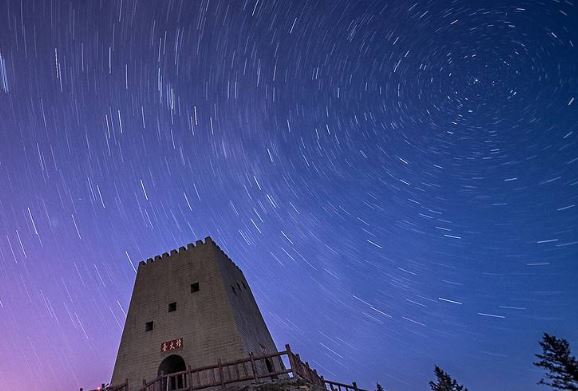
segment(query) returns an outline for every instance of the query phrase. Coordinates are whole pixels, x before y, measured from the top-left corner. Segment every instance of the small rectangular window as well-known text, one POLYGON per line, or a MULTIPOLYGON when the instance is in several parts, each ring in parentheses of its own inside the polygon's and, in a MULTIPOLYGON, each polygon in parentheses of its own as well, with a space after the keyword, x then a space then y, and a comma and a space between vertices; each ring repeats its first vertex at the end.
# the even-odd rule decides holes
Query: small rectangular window
POLYGON ((151 322, 146 322, 145 325, 145 331, 152 331, 153 329, 153 321, 149 321, 151 322))
POLYGON ((177 307, 176 302, 171 302, 173 303, 169 303, 168 308, 168 312, 172 312, 176 311, 177 307))
POLYGON ((199 287, 199 282, 196 282, 191 284, 191 293, 193 293, 198 292, 200 288, 199 287))
POLYGON ((231 287, 234 294, 237 295, 237 293, 234 286, 232 285, 231 287))

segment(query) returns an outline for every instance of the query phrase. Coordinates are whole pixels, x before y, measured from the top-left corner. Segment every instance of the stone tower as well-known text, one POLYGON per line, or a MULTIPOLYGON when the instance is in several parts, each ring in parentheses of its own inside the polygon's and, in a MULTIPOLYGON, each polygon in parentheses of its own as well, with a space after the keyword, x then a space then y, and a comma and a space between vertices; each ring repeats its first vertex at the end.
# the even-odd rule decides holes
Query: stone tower
POLYGON ((162 255, 140 262, 112 377, 112 385, 122 384, 128 379, 129 389, 138 389, 143 383, 143 379, 149 381, 160 375, 183 371, 188 367, 196 368, 216 364, 218 360, 229 361, 247 357, 250 352, 257 354, 278 352, 244 276, 242 272, 214 242, 211 238, 207 237, 204 242, 200 241, 162 255))

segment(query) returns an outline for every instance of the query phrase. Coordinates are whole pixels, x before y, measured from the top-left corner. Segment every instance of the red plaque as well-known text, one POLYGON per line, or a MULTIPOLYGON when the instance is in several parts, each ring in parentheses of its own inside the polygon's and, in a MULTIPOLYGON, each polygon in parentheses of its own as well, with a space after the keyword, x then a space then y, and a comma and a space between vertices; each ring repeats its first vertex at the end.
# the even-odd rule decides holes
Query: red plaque
POLYGON ((163 342, 161 345, 161 352, 163 353, 182 349, 183 345, 183 337, 169 341, 163 342))

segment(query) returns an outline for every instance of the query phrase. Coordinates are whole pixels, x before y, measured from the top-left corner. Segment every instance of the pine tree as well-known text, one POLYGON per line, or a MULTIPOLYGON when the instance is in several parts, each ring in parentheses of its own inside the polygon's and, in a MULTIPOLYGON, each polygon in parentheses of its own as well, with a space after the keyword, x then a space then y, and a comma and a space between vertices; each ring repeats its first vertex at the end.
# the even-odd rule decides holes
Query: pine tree
POLYGON ((538 384, 541 384, 549 386, 556 390, 573 391, 578 391, 578 361, 571 353, 569 343, 564 339, 560 339, 555 336, 544 333, 543 340, 539 343, 543 350, 542 354, 535 354, 539 361, 535 362, 534 365, 544 368, 547 372, 538 384))
POLYGON ((377 383, 376 387, 376 391, 384 391, 384 390, 380 383, 377 383))
POLYGON ((435 366, 434 372, 437 378, 437 382, 430 381, 429 384, 432 391, 469 391, 463 385, 458 384, 456 380, 452 379, 450 375, 439 367, 435 366))

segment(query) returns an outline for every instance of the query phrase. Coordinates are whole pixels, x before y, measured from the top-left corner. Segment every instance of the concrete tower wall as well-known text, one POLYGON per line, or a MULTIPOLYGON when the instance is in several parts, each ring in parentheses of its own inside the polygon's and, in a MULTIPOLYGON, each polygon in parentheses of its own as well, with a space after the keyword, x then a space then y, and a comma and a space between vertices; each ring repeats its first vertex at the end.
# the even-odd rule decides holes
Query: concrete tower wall
POLYGON ((235 323, 237 330, 242 336, 245 351, 254 352, 255 354, 268 353, 273 353, 277 351, 274 343, 251 291, 249 285, 242 272, 238 267, 231 268, 226 266, 231 262, 228 258, 222 263, 220 263, 225 282, 228 286, 227 293, 232 304, 232 310, 235 323))
POLYGON ((173 354, 181 356, 187 366, 200 367, 215 364, 218 360, 229 361, 245 357, 251 352, 258 354, 264 351, 271 353, 277 351, 248 285, 241 271, 220 249, 209 237, 203 242, 198 240, 196 244, 181 248, 140 263, 112 377, 112 384, 121 384, 128 378, 131 389, 141 385, 143 379, 149 381, 158 376, 159 366, 163 359, 173 354), (183 341, 182 348, 168 352, 161 352, 161 343, 179 338, 183 341), (176 303, 176 310, 169 312, 169 303, 176 303), (153 322, 152 330, 146 331, 147 322, 153 322))

